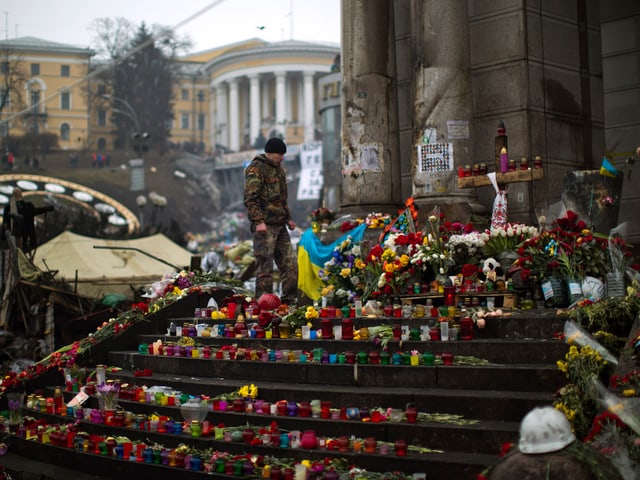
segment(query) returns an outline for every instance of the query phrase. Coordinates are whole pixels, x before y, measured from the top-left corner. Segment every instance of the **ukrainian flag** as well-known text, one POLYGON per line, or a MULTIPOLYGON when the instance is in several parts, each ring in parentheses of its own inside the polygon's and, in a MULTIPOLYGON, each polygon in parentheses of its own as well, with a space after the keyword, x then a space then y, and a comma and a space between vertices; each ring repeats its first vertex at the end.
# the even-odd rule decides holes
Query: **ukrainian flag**
POLYGON ((298 288, 314 301, 321 298, 321 291, 324 286, 324 284, 319 277, 318 272, 323 268, 325 263, 331 259, 334 249, 348 237, 351 236, 353 243, 360 243, 367 227, 364 223, 359 226, 347 232, 330 244, 324 245, 313 232, 312 229, 307 229, 303 234, 299 243, 298 254, 298 288))

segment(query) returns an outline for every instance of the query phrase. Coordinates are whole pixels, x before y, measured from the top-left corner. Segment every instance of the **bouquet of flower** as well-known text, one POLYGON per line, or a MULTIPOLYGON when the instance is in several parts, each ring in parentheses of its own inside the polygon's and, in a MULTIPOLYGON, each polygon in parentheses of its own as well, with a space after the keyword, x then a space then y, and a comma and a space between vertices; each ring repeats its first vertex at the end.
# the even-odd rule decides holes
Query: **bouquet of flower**
POLYGON ((483 254, 485 258, 491 257, 498 258, 504 252, 511 252, 516 251, 519 246, 525 241, 538 235, 538 231, 536 227, 519 224, 508 224, 503 227, 493 227, 485 231, 487 238, 482 249, 483 254))
POLYGON ((214 399, 219 400, 230 400, 239 398, 242 399, 253 399, 257 398, 258 394, 258 387, 253 384, 245 385, 234 391, 233 392, 220 394, 212 398, 214 399))
POLYGON ((489 237, 488 233, 484 232, 470 231, 472 232, 450 235, 445 245, 446 249, 449 251, 455 264, 460 265, 466 263, 472 263, 476 264, 483 260, 483 250, 489 237))
POLYGON ((409 281, 413 279, 415 267, 411 262, 411 258, 421 243, 423 237, 418 233, 399 233, 395 232, 387 235, 382 245, 375 245, 367 254, 361 264, 364 276, 365 285, 362 300, 365 301, 370 298, 377 299, 401 294, 409 281))
POLYGON ((350 303, 354 296, 361 296, 364 290, 364 284, 362 272, 365 266, 360 256, 360 245, 353 242, 351 236, 347 236, 345 240, 336 246, 330 259, 319 272, 319 277, 325 284, 323 291, 323 296, 327 297, 328 301, 335 306, 342 306, 350 303))
POLYGON ((323 206, 316 209, 311 212, 310 217, 310 221, 317 223, 330 223, 335 219, 336 215, 332 210, 323 206))
POLYGON ((10 392, 7 394, 8 398, 9 424, 16 425, 20 424, 21 420, 21 415, 23 403, 24 393, 20 392, 10 392))
POLYGON ((417 251, 411 256, 411 263, 425 271, 431 268, 436 276, 442 275, 446 275, 449 269, 453 264, 453 260, 446 246, 445 240, 441 237, 439 227, 439 216, 435 215, 431 215, 428 219, 429 233, 423 237, 422 244, 418 246, 417 251))
POLYGON ((101 384, 96 387, 99 396, 99 400, 104 410, 114 410, 116 406, 116 401, 119 395, 120 385, 112 381, 108 381, 105 383, 101 384))

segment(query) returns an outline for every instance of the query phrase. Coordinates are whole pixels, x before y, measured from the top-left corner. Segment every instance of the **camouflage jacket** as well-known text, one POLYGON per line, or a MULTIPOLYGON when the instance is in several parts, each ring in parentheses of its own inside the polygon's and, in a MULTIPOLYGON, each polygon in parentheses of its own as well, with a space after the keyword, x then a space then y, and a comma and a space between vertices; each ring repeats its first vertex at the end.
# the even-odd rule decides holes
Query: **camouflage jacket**
POLYGON ((288 206, 288 195, 285 172, 282 166, 271 163, 263 153, 255 157, 245 171, 244 203, 248 213, 249 220, 253 223, 265 222, 267 224, 284 225, 292 218, 288 206))

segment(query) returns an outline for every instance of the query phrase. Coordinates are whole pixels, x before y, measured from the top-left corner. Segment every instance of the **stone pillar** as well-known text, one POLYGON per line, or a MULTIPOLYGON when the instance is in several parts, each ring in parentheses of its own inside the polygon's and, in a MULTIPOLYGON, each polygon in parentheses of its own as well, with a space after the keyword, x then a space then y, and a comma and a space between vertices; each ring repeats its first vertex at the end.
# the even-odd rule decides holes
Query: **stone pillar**
POLYGON ((238 79, 231 79, 229 85, 229 148, 234 151, 239 151, 240 147, 239 132, 239 94, 238 79))
POLYGON ((473 130, 473 102, 469 69, 469 37, 467 15, 467 1, 425 0, 421 2, 412 2, 415 51, 415 58, 422 60, 414 68, 414 129, 415 156, 413 184, 413 195, 422 215, 428 215, 433 206, 439 206, 448 217, 468 222, 475 203, 472 189, 458 190, 457 185, 457 167, 475 163, 471 134, 473 130))
POLYGON ((303 103, 304 113, 304 139, 305 143, 312 142, 314 139, 314 127, 315 123, 314 120, 315 114, 314 97, 314 72, 304 72, 304 78, 303 91, 304 99, 303 103))
POLYGON ((260 132, 261 115, 260 104, 260 79, 257 74, 249 76, 250 82, 250 139, 250 143, 253 145, 260 132))
POLYGON ((217 121, 216 118, 215 102, 213 100, 215 93, 215 88, 209 86, 209 89, 207 97, 208 101, 207 108, 207 115, 206 119, 211 119, 211 121, 208 121, 208 141, 209 149, 210 153, 215 151, 217 121))
POLYGON ((217 114, 216 117, 216 133, 214 145, 219 144, 229 148, 229 143, 228 128, 229 124, 228 113, 228 101, 227 84, 222 82, 215 85, 217 114))
POLYGON ((400 185, 396 86, 395 79, 394 26, 392 0, 342 0, 342 72, 343 76, 342 93, 342 146, 343 194, 341 212, 366 212, 377 211, 394 212, 405 202, 401 197, 400 185))
POLYGON ((276 124, 276 128, 286 139, 286 91, 285 86, 286 76, 286 72, 275 72, 276 80, 276 110, 275 114, 276 124))

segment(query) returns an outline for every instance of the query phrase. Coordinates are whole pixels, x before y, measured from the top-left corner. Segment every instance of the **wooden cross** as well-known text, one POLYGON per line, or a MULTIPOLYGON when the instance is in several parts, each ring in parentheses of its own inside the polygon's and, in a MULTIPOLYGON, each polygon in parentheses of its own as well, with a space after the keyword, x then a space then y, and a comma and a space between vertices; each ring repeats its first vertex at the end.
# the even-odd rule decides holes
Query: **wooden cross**
MULTIPOLYGON (((507 223, 508 211, 508 205, 505 194, 503 193, 506 189, 506 185, 511 183, 530 182, 543 179, 543 168, 529 168, 526 170, 518 170, 510 172, 500 173, 496 173, 496 181, 499 192, 496 193, 491 221, 492 227, 502 226, 507 223)), ((483 186, 492 185, 491 181, 487 175, 477 175, 479 176, 458 177, 458 188, 469 188, 483 186)))

